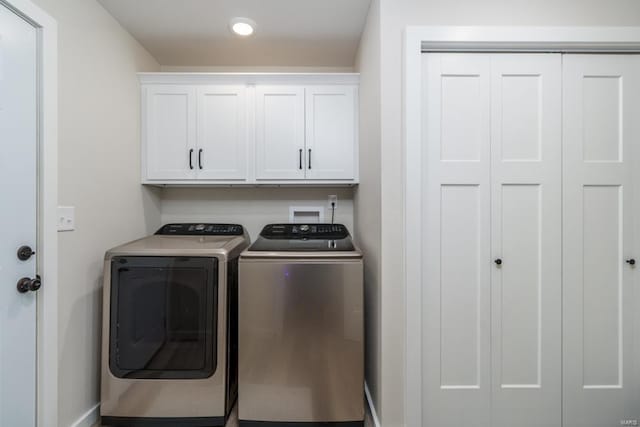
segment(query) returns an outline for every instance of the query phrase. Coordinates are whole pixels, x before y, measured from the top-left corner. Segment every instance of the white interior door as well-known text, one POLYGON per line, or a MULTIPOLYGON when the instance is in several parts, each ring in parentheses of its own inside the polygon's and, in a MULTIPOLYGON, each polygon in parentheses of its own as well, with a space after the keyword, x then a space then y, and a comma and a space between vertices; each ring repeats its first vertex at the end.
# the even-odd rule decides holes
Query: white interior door
POLYGON ((561 54, 493 54, 491 58, 491 96, 492 252, 494 259, 502 262, 492 266, 491 306, 492 318, 492 427, 560 427, 561 423, 561 149, 561 54))
POLYGON ((19 293, 15 284, 22 278, 32 279, 36 277, 36 258, 32 256, 25 260, 18 260, 17 249, 25 244, 36 251, 37 189, 36 184, 37 150, 37 64, 37 34, 35 28, 0 4, 0 225, 0 290, 0 426, 35 427, 36 376, 36 292, 19 293))
POLYGON ((564 427, 610 427, 640 423, 640 293, 637 266, 624 261, 633 259, 640 261, 638 242, 639 193, 640 91, 640 58, 632 55, 565 55, 563 64, 564 200, 563 238, 564 242, 564 295, 563 299, 564 321, 563 345, 564 349, 564 427))
POLYGON ((197 109, 198 113, 197 128, 197 178, 202 179, 214 179, 237 180, 246 179, 247 130, 246 119, 246 86, 208 86, 197 89, 197 109))
POLYGON ((256 86, 256 179, 284 180, 289 179, 304 179, 306 166, 304 126, 305 122, 304 88, 296 86, 256 86))
POLYGON ((196 141, 196 103, 195 88, 187 86, 169 85, 146 86, 146 125, 142 126, 146 130, 145 141, 146 147, 147 179, 153 180, 174 179, 195 179, 197 164, 196 141))
POLYGON ((354 178, 354 165, 356 142, 356 110, 355 99, 356 88, 351 86, 325 86, 321 87, 309 87, 305 89, 306 143, 307 168, 306 173, 306 179, 321 179, 330 180, 354 178))
POLYGON ((490 272, 493 264, 490 251, 490 56, 481 54, 434 54, 423 54, 423 95, 424 115, 423 120, 425 155, 423 173, 423 206, 425 229, 423 240, 424 256, 423 311, 423 425, 431 427, 466 426, 489 427, 491 418, 490 337, 490 272))

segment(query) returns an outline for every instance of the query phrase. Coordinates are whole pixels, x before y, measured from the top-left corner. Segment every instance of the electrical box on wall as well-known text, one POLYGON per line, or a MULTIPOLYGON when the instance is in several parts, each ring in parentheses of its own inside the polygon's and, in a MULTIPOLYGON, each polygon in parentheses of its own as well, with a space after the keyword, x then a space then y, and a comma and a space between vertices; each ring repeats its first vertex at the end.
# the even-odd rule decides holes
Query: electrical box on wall
POLYGON ((296 207, 292 206, 289 210, 289 223, 324 223, 324 207, 296 207))

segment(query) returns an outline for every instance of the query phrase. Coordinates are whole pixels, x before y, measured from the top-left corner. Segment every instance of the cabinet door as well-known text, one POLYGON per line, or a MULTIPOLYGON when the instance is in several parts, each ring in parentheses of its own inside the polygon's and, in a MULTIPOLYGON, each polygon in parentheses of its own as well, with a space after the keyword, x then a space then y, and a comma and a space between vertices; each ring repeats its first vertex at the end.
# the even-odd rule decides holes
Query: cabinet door
POLYGON ((491 406, 490 347, 490 272, 493 265, 490 250, 490 55, 442 54, 423 54, 423 78, 424 132, 423 205, 425 232, 423 239, 424 254, 423 311, 423 425, 429 427, 490 426, 491 406))
POLYGON ((354 179, 354 165, 356 145, 356 109, 355 98, 356 88, 349 86, 329 86, 325 87, 308 87, 305 92, 306 104, 306 151, 307 163, 306 178, 331 180, 340 179, 354 179))
POLYGON ((491 56, 491 154, 492 208, 491 213, 492 257, 501 261, 492 265, 491 297, 492 339, 492 427, 560 427, 562 418, 561 381, 561 110, 561 56, 557 54, 496 54, 491 56))
POLYGON ((195 178, 196 120, 196 108, 195 89, 189 86, 169 85, 154 85, 145 87, 146 95, 144 133, 146 172, 146 179, 154 180, 190 179, 195 178))
POLYGON ((564 252, 563 342, 564 348, 564 427, 610 427, 640 423, 640 291, 637 267, 625 261, 632 259, 639 261, 637 220, 640 215, 638 192, 640 176, 638 172, 640 129, 640 65, 638 57, 619 55, 565 55, 563 62, 563 134, 564 219, 563 224, 564 252))
POLYGON ((256 86, 256 180, 274 180, 303 179, 305 170, 304 141, 304 88, 292 86, 256 86))
POLYGON ((213 179, 236 180, 246 179, 247 126, 246 121, 246 88, 242 86, 209 86, 198 88, 197 95, 198 122, 197 127, 197 179, 213 179))

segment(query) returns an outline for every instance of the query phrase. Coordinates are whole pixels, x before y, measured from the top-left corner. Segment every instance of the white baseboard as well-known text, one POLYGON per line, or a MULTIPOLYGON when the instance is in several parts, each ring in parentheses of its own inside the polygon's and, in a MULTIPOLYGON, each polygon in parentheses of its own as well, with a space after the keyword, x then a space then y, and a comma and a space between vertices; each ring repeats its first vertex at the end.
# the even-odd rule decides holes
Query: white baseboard
POLYGON ((82 415, 73 423, 72 423, 70 427, 91 427, 98 421, 99 417, 99 410, 100 404, 98 403, 82 415))
POLYGON ((368 385, 365 380, 365 393, 367 401, 373 421, 374 425, 374 427, 379 427, 381 426, 371 395, 369 390, 368 385))

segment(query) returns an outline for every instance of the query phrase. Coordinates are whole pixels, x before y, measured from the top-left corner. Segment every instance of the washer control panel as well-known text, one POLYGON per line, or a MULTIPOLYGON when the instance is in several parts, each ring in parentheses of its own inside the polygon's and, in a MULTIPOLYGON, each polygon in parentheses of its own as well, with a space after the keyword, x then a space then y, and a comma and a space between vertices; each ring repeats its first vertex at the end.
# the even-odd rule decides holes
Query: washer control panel
POLYGON ((155 234, 158 235, 199 235, 222 236, 244 235, 244 230, 242 226, 237 224, 225 224, 203 223, 181 223, 179 224, 167 224, 160 228, 155 234))
POLYGON ((341 224, 271 224, 264 227, 260 235, 265 238, 272 239, 343 239, 348 237, 349 233, 346 227, 341 224))

